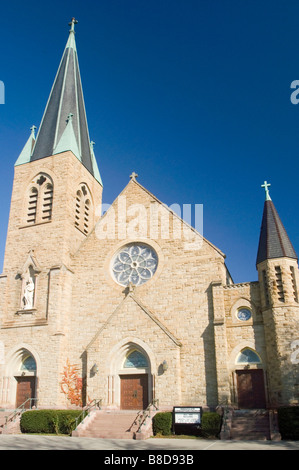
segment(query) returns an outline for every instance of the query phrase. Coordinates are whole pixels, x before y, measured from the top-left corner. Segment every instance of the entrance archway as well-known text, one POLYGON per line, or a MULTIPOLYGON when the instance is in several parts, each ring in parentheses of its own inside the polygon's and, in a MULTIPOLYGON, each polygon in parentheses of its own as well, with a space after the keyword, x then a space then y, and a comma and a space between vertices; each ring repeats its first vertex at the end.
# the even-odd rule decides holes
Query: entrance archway
POLYGON ((130 341, 119 346, 111 355, 111 374, 108 380, 108 404, 113 404, 124 410, 138 410, 145 409, 153 397, 153 387, 152 366, 151 353, 145 345, 134 341, 130 341))
POLYGON ((262 409, 266 408, 266 397, 265 388, 264 371, 262 367, 262 362, 260 357, 255 350, 248 347, 241 350, 236 359, 237 370, 235 371, 236 377, 236 382, 238 406, 241 409, 262 409))
POLYGON ((28 349, 24 347, 21 347, 9 355, 6 370, 6 375, 8 379, 9 387, 9 391, 7 395, 7 401, 17 408, 18 407, 26 402, 25 408, 28 408, 33 404, 27 399, 36 398, 37 390, 37 369, 38 371, 37 361, 33 353, 28 349))

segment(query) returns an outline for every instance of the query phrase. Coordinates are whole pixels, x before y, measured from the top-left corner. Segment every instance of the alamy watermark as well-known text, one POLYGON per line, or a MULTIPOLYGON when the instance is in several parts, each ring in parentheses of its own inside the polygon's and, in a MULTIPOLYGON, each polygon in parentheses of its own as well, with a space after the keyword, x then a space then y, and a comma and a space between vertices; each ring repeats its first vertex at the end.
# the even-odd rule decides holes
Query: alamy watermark
POLYGON ((5 89, 4 82, 0 80, 0 104, 5 104, 5 89))
POLYGON ((183 204, 182 209, 179 204, 175 203, 170 206, 154 201, 146 205, 138 203, 129 204, 126 196, 120 195, 114 205, 106 204, 102 204, 102 212, 97 215, 102 217, 97 224, 95 232, 98 239, 119 240, 130 240, 143 239, 156 240, 160 239, 167 240, 182 240, 184 250, 198 250, 202 247, 203 235, 203 204, 183 204))
POLYGON ((291 89, 295 89, 296 90, 292 92, 290 96, 291 103, 295 105, 299 103, 299 98, 297 97, 299 94, 299 80, 294 80, 293 82, 292 80, 290 87, 291 89))

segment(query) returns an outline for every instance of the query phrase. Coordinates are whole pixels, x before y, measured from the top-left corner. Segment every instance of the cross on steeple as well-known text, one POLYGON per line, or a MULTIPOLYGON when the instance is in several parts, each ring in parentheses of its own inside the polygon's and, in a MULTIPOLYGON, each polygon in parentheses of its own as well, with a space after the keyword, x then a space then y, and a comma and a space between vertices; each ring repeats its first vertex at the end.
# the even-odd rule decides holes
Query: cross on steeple
POLYGON ((70 32, 75 32, 74 27, 76 23, 77 25, 78 21, 73 17, 70 23, 69 22, 69 26, 71 26, 70 32))
POLYGON ((270 196, 268 187, 269 187, 272 185, 266 182, 268 181, 264 181, 264 184, 260 186, 265 188, 266 196, 266 201, 269 200, 271 200, 271 197, 270 196))
POLYGON ((138 173, 137 175, 134 171, 130 176, 131 180, 136 181, 137 176, 138 178, 138 173))

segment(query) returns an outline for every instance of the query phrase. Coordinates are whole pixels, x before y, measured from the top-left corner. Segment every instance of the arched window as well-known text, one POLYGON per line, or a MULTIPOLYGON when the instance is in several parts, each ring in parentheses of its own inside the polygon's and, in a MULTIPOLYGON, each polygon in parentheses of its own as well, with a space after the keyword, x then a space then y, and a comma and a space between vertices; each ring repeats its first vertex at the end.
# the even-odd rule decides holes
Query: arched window
POLYGON ((26 371, 31 372, 36 371, 36 362, 33 356, 29 355, 22 357, 22 360, 20 368, 21 371, 26 371))
POLYGON ((238 364, 261 364, 262 361, 261 360, 258 354, 253 350, 249 348, 244 348, 239 354, 237 357, 236 362, 238 364))
POLYGON ((123 368, 146 368, 148 367, 148 363, 147 359, 140 351, 136 350, 133 351, 126 357, 123 368))
POLYGON ((52 220, 53 193, 53 183, 51 178, 47 174, 41 173, 35 177, 32 182, 29 189, 26 219, 26 224, 34 224, 46 222, 52 220))
POLYGON ((89 191, 86 184, 81 184, 79 189, 76 194, 75 203, 75 227, 77 228, 86 235, 90 232, 91 218, 91 199, 89 191))

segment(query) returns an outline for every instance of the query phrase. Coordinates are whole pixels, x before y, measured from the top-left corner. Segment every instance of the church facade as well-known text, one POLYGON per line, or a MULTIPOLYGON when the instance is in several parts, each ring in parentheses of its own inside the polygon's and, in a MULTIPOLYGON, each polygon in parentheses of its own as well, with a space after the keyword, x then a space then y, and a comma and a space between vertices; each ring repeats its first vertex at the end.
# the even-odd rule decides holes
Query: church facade
POLYGON ((103 185, 89 136, 77 54, 73 18, 68 39, 37 136, 34 128, 16 163, 3 271, 0 281, 0 406, 15 408, 30 398, 36 398, 40 408, 64 408, 83 405, 93 399, 102 399, 102 407, 120 409, 143 409, 157 398, 161 409, 190 405, 213 407, 224 402, 240 408, 262 408, 299 404, 299 274, 296 254, 269 194, 268 183, 264 184, 266 195, 257 258, 258 281, 235 284, 226 267, 224 254, 141 185, 134 172, 119 196, 102 216, 101 207, 103 185))

